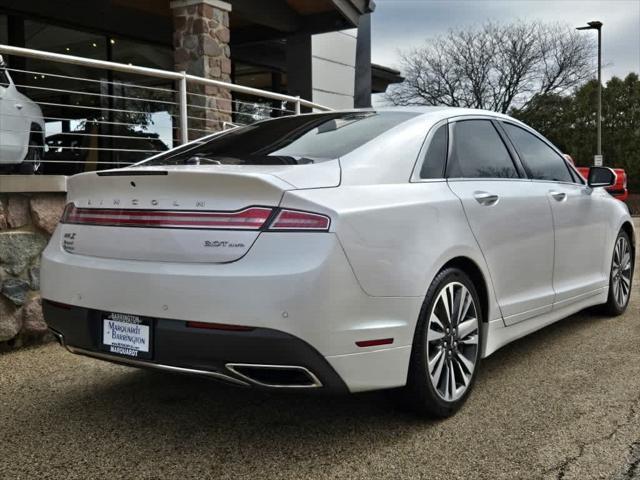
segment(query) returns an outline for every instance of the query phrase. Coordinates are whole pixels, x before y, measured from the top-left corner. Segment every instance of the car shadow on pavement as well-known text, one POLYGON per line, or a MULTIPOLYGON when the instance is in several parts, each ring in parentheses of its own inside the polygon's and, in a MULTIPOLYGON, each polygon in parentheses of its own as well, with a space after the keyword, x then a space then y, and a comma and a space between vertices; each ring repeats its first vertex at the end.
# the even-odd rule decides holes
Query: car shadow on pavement
MULTIPOLYGON (((264 478, 290 475, 297 478, 306 465, 312 470, 323 465, 333 474, 360 458, 382 455, 397 445, 418 445, 423 449, 466 432, 486 432, 492 427, 507 433, 512 427, 510 419, 517 414, 516 404, 502 401, 501 405, 512 405, 516 411, 509 413, 495 408, 498 396, 509 390, 521 393, 523 375, 530 387, 523 395, 541 396, 535 387, 539 381, 530 366, 544 362, 551 344, 557 349, 576 349, 582 335, 602 322, 618 321, 589 313, 580 313, 506 346, 484 361, 475 389, 466 405, 454 418, 441 422, 422 419, 398 408, 386 392, 339 396, 263 391, 231 387, 210 380, 117 366, 82 357, 72 357, 71 369, 57 383, 39 416, 41 425, 55 426, 54 430, 44 429, 46 441, 54 451, 70 442, 82 444, 83 451, 73 453, 74 460, 84 455, 103 459, 94 464, 105 468, 117 459, 125 464, 147 469, 161 476, 164 470, 189 465, 191 478, 221 478, 233 472, 232 478, 255 475, 257 465, 264 465, 264 478), (131 457, 125 461, 121 458, 123 450, 131 457)), ((411 448, 402 455, 413 455, 411 448)), ((536 406, 544 410, 544 403, 536 406)))
POLYGON ((162 449, 177 449, 184 453, 206 457, 226 458, 230 462, 241 462, 244 456, 257 456, 286 463, 289 457, 302 458, 310 454, 322 458, 354 457, 362 448, 367 450, 395 442, 402 436, 410 434, 412 428, 428 429, 439 422, 417 418, 395 405, 388 392, 381 392, 336 396, 331 395, 277 392, 273 393, 246 388, 230 387, 212 380, 151 371, 109 366, 108 378, 95 377, 94 382, 60 398, 45 415, 47 424, 62 425, 71 431, 100 432, 102 443, 127 441, 128 448, 157 458, 158 442, 163 444, 162 449))

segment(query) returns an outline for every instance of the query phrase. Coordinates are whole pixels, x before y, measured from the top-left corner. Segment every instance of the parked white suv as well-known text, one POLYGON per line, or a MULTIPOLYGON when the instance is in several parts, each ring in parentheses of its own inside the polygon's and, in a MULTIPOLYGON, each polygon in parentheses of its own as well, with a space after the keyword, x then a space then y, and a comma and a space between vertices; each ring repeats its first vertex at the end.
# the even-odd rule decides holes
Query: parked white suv
POLYGON ((16 171, 27 174, 40 172, 44 145, 44 121, 40 107, 27 97, 19 92, 10 76, 2 57, 0 55, 0 169, 16 171))

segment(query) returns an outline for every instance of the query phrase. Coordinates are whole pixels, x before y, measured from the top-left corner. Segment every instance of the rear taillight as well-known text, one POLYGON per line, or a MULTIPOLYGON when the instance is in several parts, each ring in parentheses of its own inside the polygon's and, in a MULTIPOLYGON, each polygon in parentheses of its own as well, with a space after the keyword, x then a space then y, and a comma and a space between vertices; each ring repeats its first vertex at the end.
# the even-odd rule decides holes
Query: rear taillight
MULTIPOLYGON (((66 224, 76 224, 102 226, 116 226, 162 228, 209 229, 250 230, 260 230, 266 227, 268 219, 272 217, 274 209, 266 207, 250 207, 238 212, 210 212, 194 211, 114 209, 82 208, 77 207, 72 203, 68 203, 59 222, 66 224)), ((274 218, 266 229, 270 231, 328 231, 331 221, 328 216, 316 213, 285 209, 280 209, 275 214, 274 218)))
POLYGON ((284 209, 279 211, 275 218, 271 223, 268 230, 282 230, 327 231, 330 225, 330 218, 324 215, 308 212, 284 209))
POLYGON ((75 209, 75 205, 73 203, 69 203, 66 205, 60 220, 60 223, 68 223, 67 220, 72 211, 75 209))
POLYGON ((180 228, 260 230, 272 213, 272 209, 264 207, 252 207, 236 212, 209 212, 187 211, 139 210, 79 208, 70 203, 65 209, 61 221, 63 223, 105 226, 148 227, 159 228, 180 228))

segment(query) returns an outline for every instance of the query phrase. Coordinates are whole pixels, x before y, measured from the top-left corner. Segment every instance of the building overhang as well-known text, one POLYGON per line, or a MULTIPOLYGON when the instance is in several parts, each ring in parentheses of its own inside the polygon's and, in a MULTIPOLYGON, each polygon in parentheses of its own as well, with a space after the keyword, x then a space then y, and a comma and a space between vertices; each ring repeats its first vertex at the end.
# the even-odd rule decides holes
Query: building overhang
POLYGON ((375 2, 372 0, 331 0, 336 9, 346 18, 353 23, 354 28, 358 25, 360 16, 368 13, 372 13, 375 9, 375 2))
POLYGON ((376 4, 371 0, 229 0, 232 7, 232 13, 230 19, 232 32, 231 45, 237 45, 276 39, 298 34, 315 34, 357 28, 361 16, 373 12, 376 4))
POLYGON ((372 80, 372 93, 384 93, 390 84, 394 84, 403 82, 404 78, 399 71, 392 68, 376 64, 371 64, 372 80))
MULTIPOLYGON (((24 3, 13 0, 0 0, 0 11, 54 22, 60 25, 107 33, 149 42, 171 45, 173 31, 170 0, 91 0, 91 9, 86 8, 86 0, 30 0, 24 3)), ((296 34, 313 34, 348 29, 357 27, 361 16, 372 12, 376 6, 373 0, 227 0, 218 1, 231 4, 230 20, 232 32, 231 43, 238 44, 283 38, 296 34)))

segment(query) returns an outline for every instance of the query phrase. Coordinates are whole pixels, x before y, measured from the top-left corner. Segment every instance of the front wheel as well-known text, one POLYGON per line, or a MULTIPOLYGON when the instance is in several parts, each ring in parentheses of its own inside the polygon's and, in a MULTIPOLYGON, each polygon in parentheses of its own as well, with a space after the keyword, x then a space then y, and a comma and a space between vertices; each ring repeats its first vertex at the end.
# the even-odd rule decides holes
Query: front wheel
POLYGON ((416 330, 407 385, 402 393, 406 404, 420 413, 432 417, 446 417, 452 415, 462 406, 474 384, 480 360, 481 331, 482 313, 477 293, 474 284, 462 270, 455 268, 447 268, 439 273, 432 282, 425 299, 416 330))
POLYGON ((621 315, 627 308, 631 294, 631 290, 634 267, 634 254, 629 235, 622 229, 617 236, 612 258, 609 283, 609 289, 607 302, 603 307, 604 313, 613 316, 621 315))

